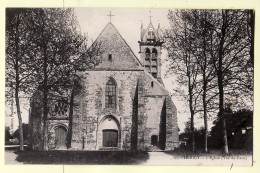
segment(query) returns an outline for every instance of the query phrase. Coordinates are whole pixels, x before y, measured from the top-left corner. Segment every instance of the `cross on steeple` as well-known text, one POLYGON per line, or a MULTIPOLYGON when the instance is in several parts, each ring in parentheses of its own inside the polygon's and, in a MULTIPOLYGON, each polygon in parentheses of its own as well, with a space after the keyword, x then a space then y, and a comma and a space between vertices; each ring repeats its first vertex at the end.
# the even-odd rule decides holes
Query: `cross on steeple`
POLYGON ((109 15, 106 15, 110 17, 110 23, 111 21, 111 17, 116 15, 112 15, 111 12, 111 10, 109 15))

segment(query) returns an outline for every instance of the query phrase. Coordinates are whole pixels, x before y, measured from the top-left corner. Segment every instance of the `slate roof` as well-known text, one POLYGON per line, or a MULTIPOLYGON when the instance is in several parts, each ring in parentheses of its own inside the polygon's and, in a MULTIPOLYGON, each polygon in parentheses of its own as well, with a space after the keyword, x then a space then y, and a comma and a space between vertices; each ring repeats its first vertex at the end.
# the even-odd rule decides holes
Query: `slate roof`
POLYGON ((143 69, 142 65, 129 46, 111 22, 109 23, 108 23, 95 41, 94 43, 100 43, 101 45, 101 63, 96 66, 95 69, 114 70, 143 70, 143 69), (112 56, 112 60, 109 60, 109 54, 113 55, 112 56))

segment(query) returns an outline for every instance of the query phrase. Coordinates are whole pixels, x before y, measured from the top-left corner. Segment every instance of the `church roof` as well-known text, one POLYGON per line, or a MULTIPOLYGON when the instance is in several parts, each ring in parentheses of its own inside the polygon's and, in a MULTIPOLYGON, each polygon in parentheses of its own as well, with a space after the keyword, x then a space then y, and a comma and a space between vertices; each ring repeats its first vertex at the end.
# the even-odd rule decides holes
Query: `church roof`
POLYGON ((141 70, 143 69, 141 64, 139 60, 135 55, 129 46, 126 42, 122 37, 118 31, 110 21, 105 27, 96 40, 95 40, 94 44, 96 43, 100 44, 101 53, 100 57, 101 61, 95 68, 95 69, 114 70, 141 70))

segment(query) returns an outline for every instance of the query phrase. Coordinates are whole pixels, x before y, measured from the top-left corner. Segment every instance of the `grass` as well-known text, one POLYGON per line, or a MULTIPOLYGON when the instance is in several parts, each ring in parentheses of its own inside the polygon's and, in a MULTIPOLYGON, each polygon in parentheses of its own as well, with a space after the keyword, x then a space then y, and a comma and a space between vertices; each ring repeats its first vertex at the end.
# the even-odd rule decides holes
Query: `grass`
POLYGON ((141 152, 133 153, 125 151, 18 151, 15 153, 19 156, 15 159, 18 161, 27 164, 81 164, 89 164, 93 165, 98 164, 111 165, 109 164, 122 165, 128 165, 135 164, 146 161, 149 157, 148 153, 146 152, 141 152))

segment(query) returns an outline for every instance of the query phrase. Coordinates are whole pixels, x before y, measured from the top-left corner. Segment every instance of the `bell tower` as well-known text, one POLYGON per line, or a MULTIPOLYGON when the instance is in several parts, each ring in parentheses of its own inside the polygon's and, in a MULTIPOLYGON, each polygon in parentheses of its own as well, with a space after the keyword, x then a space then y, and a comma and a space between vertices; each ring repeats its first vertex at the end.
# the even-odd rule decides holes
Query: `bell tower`
POLYGON ((160 24, 159 24, 157 29, 154 28, 152 24, 151 19, 152 16, 148 16, 150 17, 150 22, 147 28, 145 29, 143 28, 143 24, 141 24, 141 30, 140 41, 138 41, 140 48, 140 54, 141 62, 146 71, 149 73, 155 78, 162 84, 163 84, 161 76, 161 51, 163 42, 161 38, 162 32, 160 28, 160 24))

